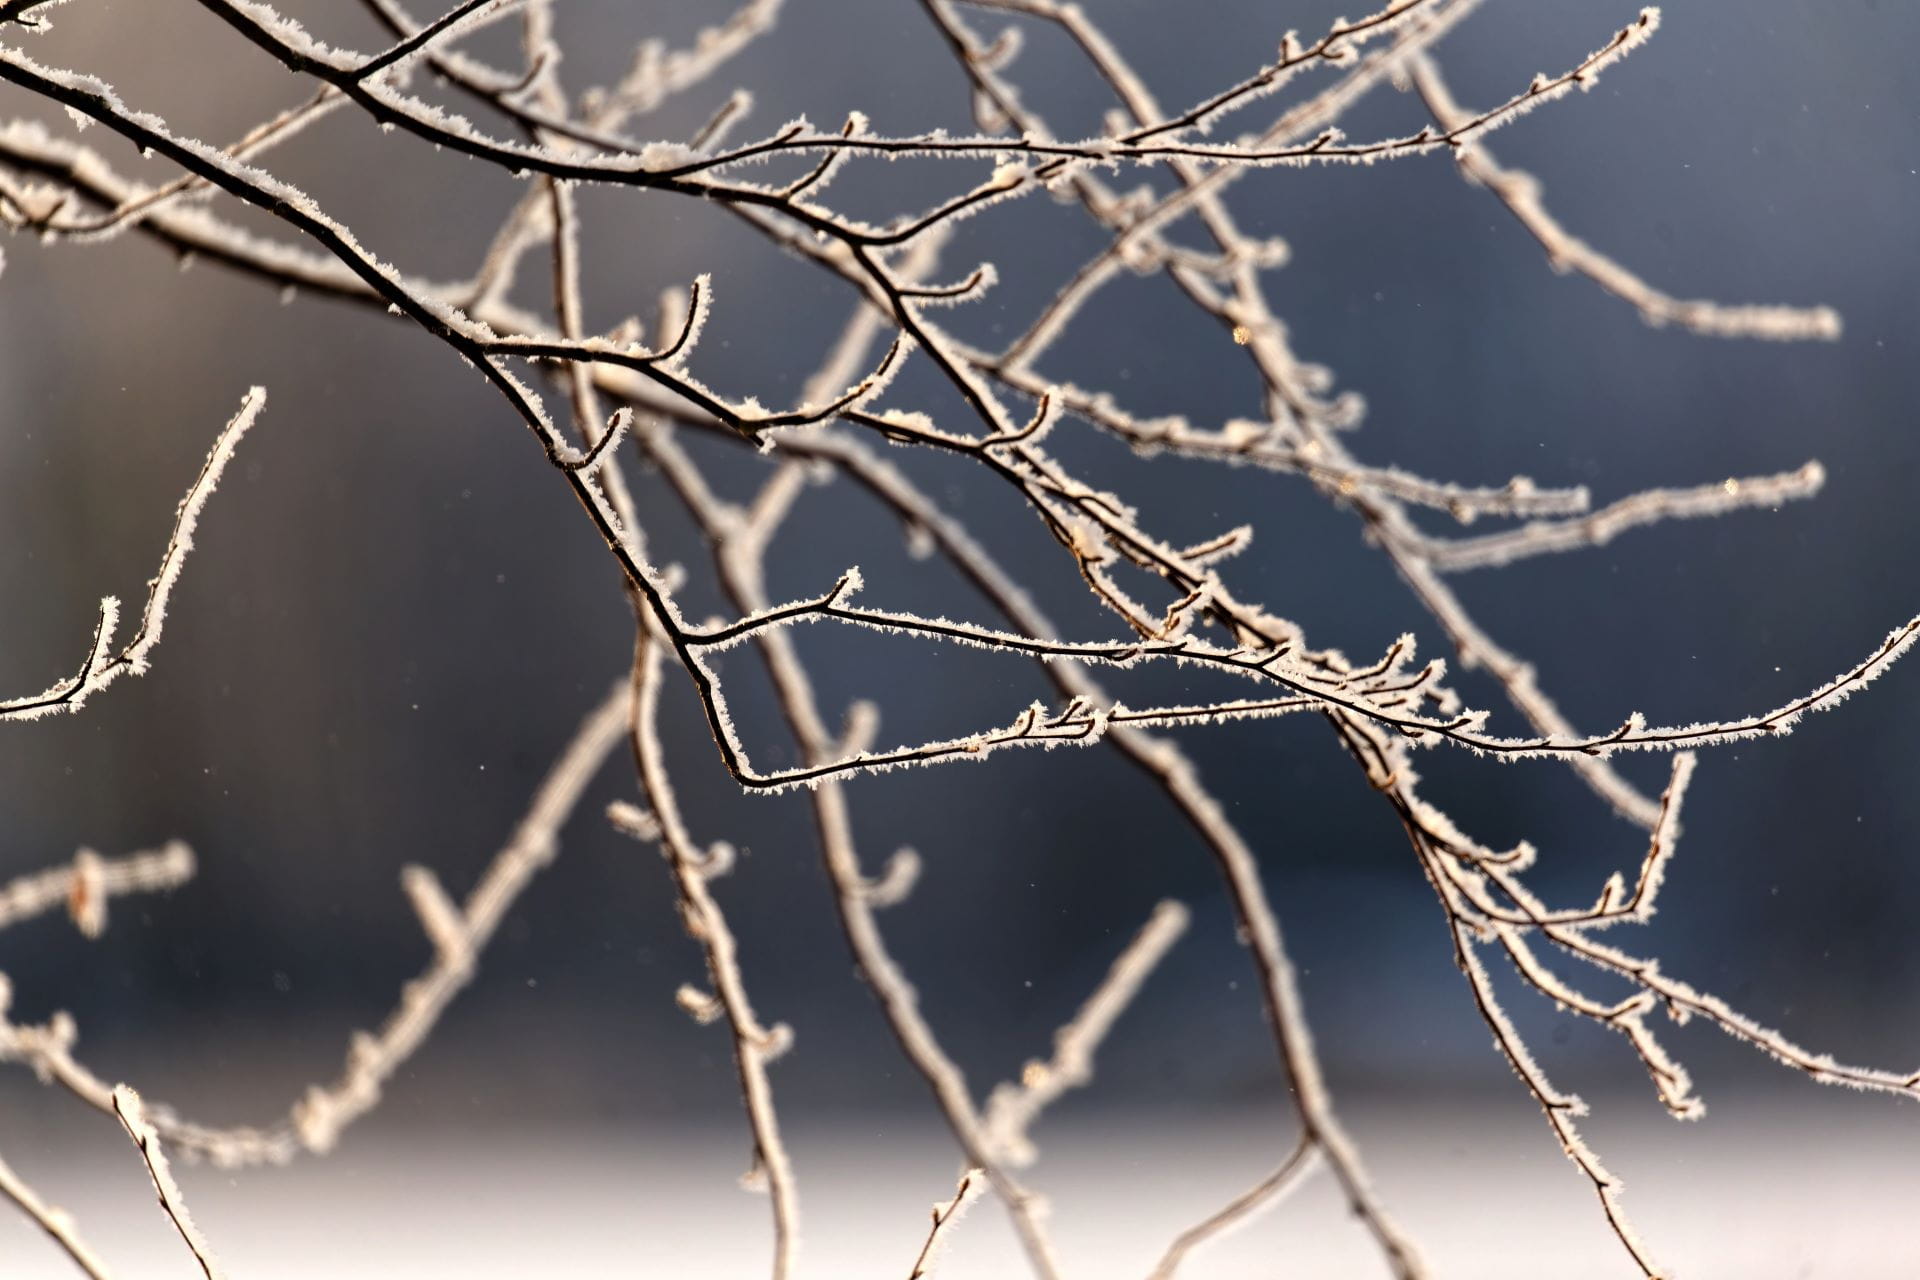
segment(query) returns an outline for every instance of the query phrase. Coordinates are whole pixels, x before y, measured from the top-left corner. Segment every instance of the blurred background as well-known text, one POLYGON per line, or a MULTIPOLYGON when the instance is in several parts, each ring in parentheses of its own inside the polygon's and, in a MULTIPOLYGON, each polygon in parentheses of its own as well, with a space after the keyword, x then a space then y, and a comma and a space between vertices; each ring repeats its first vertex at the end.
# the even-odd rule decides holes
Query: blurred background
MULTIPOLYGON (((429 959, 397 872, 419 861, 462 895, 512 830, 545 767, 628 659, 631 630, 612 562, 527 435, 476 376, 430 339, 369 309, 276 292, 132 236, 85 248, 12 237, 0 281, 0 691, 30 692, 76 665, 103 594, 141 600, 181 494, 249 384, 271 400, 206 514, 152 669, 67 718, 0 726, 0 877, 185 838, 202 871, 170 896, 119 900, 98 942, 51 918, 0 934, 19 1019, 72 1011, 90 1064, 213 1124, 271 1122, 429 959)), ((1775 706, 1848 668, 1920 607, 1920 338, 1920 10, 1894 3, 1678 4, 1655 39, 1598 84, 1494 136, 1501 160, 1536 173, 1568 228, 1677 296, 1836 306, 1841 340, 1779 347, 1657 330, 1582 279, 1558 276, 1498 203, 1436 158, 1245 177, 1230 201, 1246 227, 1292 244, 1268 291, 1301 351, 1369 400, 1358 455, 1458 483, 1587 484, 1597 500, 1822 462, 1829 481, 1815 501, 1632 532, 1606 547, 1459 577, 1463 599, 1584 728, 1726 717, 1775 706)), ((662 861, 596 817, 635 786, 624 760, 606 770, 437 1034, 333 1155, 280 1171, 183 1173, 190 1199, 236 1275, 760 1274, 766 1206, 734 1186, 748 1156, 725 1028, 692 1026, 672 993, 705 977, 662 861)), ((1094 1086, 1063 1101, 1037 1133, 1072 1275, 1142 1274, 1169 1237, 1271 1166, 1293 1136, 1251 969, 1208 855, 1117 755, 1005 752, 984 763, 859 779, 848 787, 868 863, 907 843, 927 862, 918 891, 882 922, 935 1027, 980 1094, 1039 1055, 1161 897, 1189 903, 1194 923, 1107 1042, 1094 1086)), ((1304 717, 1181 735, 1262 861, 1333 1087, 1381 1181, 1444 1275, 1615 1276, 1632 1269, 1476 1016, 1439 912, 1397 824, 1320 721, 1304 717)), ((1805 1044, 1890 1070, 1920 1066, 1919 672, 1906 668, 1789 737, 1705 754, 1658 919, 1626 944, 1805 1044)), ((1590 1130, 1655 1250, 1688 1277, 1910 1276, 1920 1252, 1910 1106, 1824 1089, 1699 1025, 1667 1032, 1711 1108, 1699 1125, 1668 1123, 1624 1044, 1515 991, 1509 1007, 1558 1083, 1595 1104, 1590 1130)), ((804 797, 743 797, 678 680, 669 689, 672 767, 697 836, 740 846, 739 869, 717 884, 758 1010, 797 1032, 773 1079, 800 1166, 810 1276, 903 1275, 956 1168, 922 1084, 900 1058, 838 935, 804 797)), ((693 369, 728 395, 792 400, 853 299, 719 210, 668 196, 583 192, 589 324, 605 326, 710 270, 717 302, 693 369)), ((1176 538, 1252 522, 1259 534, 1228 578, 1327 645, 1373 654, 1406 629, 1433 655, 1444 641, 1352 520, 1295 478, 1163 458, 1145 461, 1071 423, 1057 450, 1176 538)), ((970 128, 965 83, 919 8, 883 0, 789 0, 776 31, 636 131, 684 139, 740 84, 758 99, 743 138, 801 113, 829 125, 857 107, 884 133, 970 128)), ((339 112, 271 160, 386 259, 434 280, 467 276, 519 191, 509 178, 339 112)), ((195 4, 77 0, 29 52, 98 75, 187 134, 224 141, 312 92, 195 4)), ((1261 409, 1240 353, 1157 277, 1109 287, 1041 370, 1207 426, 1261 409)), ((0 1077, 0 1151, 137 1277, 186 1273, 115 1127, 18 1071, 0 1077)), ((1553 903, 1585 902, 1645 844, 1559 765, 1500 765, 1435 750, 1421 758, 1430 796, 1486 842, 1540 847, 1533 886, 1553 903)), ((877 697, 888 742, 1002 724, 1046 686, 1015 660, 819 628, 800 637, 829 709, 877 697)), ((1170 105, 1198 99, 1338 16, 1333 4, 1097 0, 1085 6, 1170 105)), ((858 562, 872 603, 990 617, 950 571, 909 556, 888 513, 841 484, 810 491, 771 563, 775 598, 812 593, 858 562)), ((1004 284, 946 321, 963 338, 1005 341, 1103 240, 1076 209, 1030 198, 967 222, 946 263, 997 262, 1004 284)), ((1594 49, 1634 11, 1559 0, 1492 0, 1439 48, 1461 101, 1483 107, 1594 49)), ((1076 636, 1112 632, 1034 519, 963 461, 888 452, 971 525, 1076 636)), ((1374 1275, 1379 1264, 1324 1182, 1194 1263, 1193 1275, 1374 1275)), ((682 44, 723 15, 711 4, 560 0, 569 90, 616 80, 646 35, 682 44)), ((1034 27, 1014 74, 1059 134, 1096 134, 1109 99, 1061 39, 1034 27)), ((861 163, 840 178, 832 203, 863 215, 904 211, 985 174, 983 164, 861 163)), ((659 478, 632 468, 657 557, 687 564, 693 615, 721 609, 701 541, 659 478)), ((981 1204, 947 1260, 951 1275, 1006 1275, 1016 1264, 1002 1213, 981 1204)), ((0 1276, 64 1276, 69 1266, 21 1220, 0 1213, 0 1276)), ((321 37, 368 51, 384 43, 355 5, 290 5, 321 37)), ((1345 122, 1357 138, 1417 128, 1419 103, 1384 86, 1345 122)), ((759 763, 786 761, 763 687, 740 685, 759 763)), ((694 441, 731 497, 752 492, 754 459, 694 441)), ((96 128, 85 136, 125 173, 171 178, 96 128)), ((0 110, 71 133, 66 115, 8 90, 0 110)), ((920 408, 934 383, 915 370, 884 403, 920 408)), ((1664 760, 1621 766, 1657 792, 1664 760)))

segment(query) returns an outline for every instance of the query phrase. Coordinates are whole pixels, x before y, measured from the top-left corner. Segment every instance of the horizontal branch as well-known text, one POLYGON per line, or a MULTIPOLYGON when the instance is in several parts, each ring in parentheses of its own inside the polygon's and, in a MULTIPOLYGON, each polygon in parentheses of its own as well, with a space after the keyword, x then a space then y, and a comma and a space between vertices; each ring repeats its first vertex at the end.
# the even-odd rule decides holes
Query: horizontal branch
POLYGON ((1669 520, 1707 518, 1745 509, 1776 509, 1781 503, 1814 497, 1824 485, 1825 469, 1815 460, 1792 472, 1747 478, 1732 477, 1710 484, 1686 488, 1658 488, 1638 492, 1598 510, 1562 520, 1540 521, 1472 538, 1435 538, 1418 541, 1414 546, 1432 567, 1443 572, 1500 567, 1535 556, 1603 546, 1623 532, 1669 520))
POLYGON ((788 153, 848 150, 886 156, 964 156, 1040 163, 1039 171, 1010 171, 1002 184, 1007 191, 1035 189, 1077 164, 1156 163, 1177 160, 1248 167, 1337 163, 1363 164, 1386 158, 1455 149, 1577 88, 1590 88, 1600 73, 1639 46, 1658 26, 1658 10, 1650 9, 1570 70, 1554 77, 1537 77, 1527 90, 1453 128, 1355 144, 1329 130, 1305 144, 1268 147, 1100 138, 1076 142, 1000 137, 952 138, 939 133, 892 139, 853 131, 817 131, 798 119, 769 137, 712 156, 690 157, 673 144, 653 143, 627 156, 579 154, 486 137, 467 121, 447 115, 381 80, 361 80, 356 71, 368 58, 324 47, 270 9, 246 0, 200 0, 203 5, 290 70, 312 76, 344 92, 380 123, 400 127, 431 143, 517 173, 538 173, 551 178, 644 187, 772 207, 816 229, 870 246, 897 243, 927 225, 950 218, 965 206, 953 205, 890 231, 822 216, 776 190, 754 185, 697 181, 705 172, 788 153))
POLYGON ((79 850, 70 866, 53 868, 17 878, 0 888, 0 931, 54 908, 64 907, 82 932, 93 938, 105 929, 108 898, 134 893, 166 891, 186 883, 195 873, 195 860, 190 846, 175 839, 159 849, 105 860, 88 848, 79 850))
MULTIPOLYGON (((1480 732, 1488 713, 1469 710, 1442 720, 1397 709, 1412 694, 1433 688, 1444 667, 1432 662, 1417 675, 1406 677, 1401 665, 1411 654, 1410 638, 1403 638, 1379 665, 1332 679, 1288 663, 1288 649, 1225 648, 1188 638, 1084 643, 1057 641, 945 619, 857 608, 841 601, 860 585, 857 571, 849 571, 830 592, 818 598, 770 608, 733 623, 686 632, 687 646, 696 651, 728 647, 768 630, 802 622, 833 620, 884 632, 902 633, 1056 661, 1092 662, 1123 668, 1160 659, 1209 666, 1279 685, 1322 709, 1346 712, 1383 725, 1419 744, 1443 741, 1504 759, 1568 756, 1606 757, 1627 750, 1671 751, 1788 732, 1803 714, 1830 708, 1875 679, 1903 656, 1920 636, 1920 615, 1893 631, 1867 659, 1823 685, 1771 711, 1741 718, 1679 726, 1649 726, 1638 712, 1611 733, 1588 736, 1508 738, 1480 732)), ((924 759, 979 753, 1010 742, 1085 739, 1099 734, 1098 714, 1081 704, 1055 715, 1036 707, 1008 729, 978 736, 979 747, 968 749, 963 738, 784 774, 740 778, 753 786, 811 781, 835 773, 887 768, 924 759)), ((1224 702, 1192 708, 1195 713, 1238 719, 1238 703, 1224 702)))

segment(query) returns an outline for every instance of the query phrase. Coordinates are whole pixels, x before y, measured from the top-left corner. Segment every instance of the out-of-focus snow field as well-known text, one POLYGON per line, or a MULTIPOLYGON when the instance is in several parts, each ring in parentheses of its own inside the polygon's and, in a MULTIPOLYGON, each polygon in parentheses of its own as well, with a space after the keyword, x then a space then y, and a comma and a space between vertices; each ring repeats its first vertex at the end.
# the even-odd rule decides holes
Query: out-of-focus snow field
MULTIPOLYGON (((329 1158, 235 1176, 203 1167, 180 1170, 192 1206, 235 1280, 384 1280, 389 1277, 753 1277, 767 1273, 766 1201, 734 1187, 747 1158, 740 1130, 607 1133, 401 1131, 374 1120, 329 1158)), ((1920 1120, 1905 1107, 1808 1089, 1723 1099, 1701 1125, 1680 1127, 1627 1098, 1609 1101, 1589 1131, 1629 1186, 1629 1207, 1670 1274, 1689 1280, 1903 1280, 1920 1275, 1920 1120)), ((1371 1156, 1380 1186, 1441 1278, 1579 1280, 1634 1276, 1632 1264, 1606 1234, 1591 1193, 1518 1097, 1509 1106, 1480 1101, 1354 1108, 1351 1125, 1371 1156)), ((1185 1119, 1131 1115, 1078 1117, 1043 1127, 1044 1154, 1030 1181, 1059 1202, 1053 1226, 1069 1276, 1143 1278, 1170 1237, 1260 1174, 1286 1136, 1272 1113, 1185 1119)), ((929 1206, 950 1194, 953 1159, 939 1132, 918 1117, 893 1124, 867 1118, 839 1130, 801 1125, 791 1143, 803 1173, 804 1277, 905 1279, 925 1233, 929 1206)), ((125 1280, 196 1274, 144 1187, 137 1161, 90 1143, 84 1156, 60 1147, 17 1151, 16 1166, 72 1212, 125 1280)), ((1208 1280, 1375 1277, 1385 1271, 1322 1174, 1292 1201, 1192 1259, 1183 1275, 1208 1280)), ((982 1199, 962 1222, 937 1274, 950 1280, 1025 1274, 999 1206, 982 1199)), ((14 1215, 0 1216, 0 1276, 20 1280, 75 1275, 65 1260, 14 1215)))

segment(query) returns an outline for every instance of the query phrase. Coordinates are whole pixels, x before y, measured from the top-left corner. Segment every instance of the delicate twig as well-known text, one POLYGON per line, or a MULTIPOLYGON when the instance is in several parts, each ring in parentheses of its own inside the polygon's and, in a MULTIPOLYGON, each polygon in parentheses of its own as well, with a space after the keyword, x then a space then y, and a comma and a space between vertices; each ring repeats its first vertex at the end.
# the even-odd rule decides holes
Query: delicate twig
POLYGON ((1811 461, 1795 471, 1749 478, 1730 477, 1715 483, 1683 489, 1655 489, 1643 491, 1594 512, 1562 520, 1535 522, 1481 537, 1422 540, 1413 544, 1430 566, 1444 572, 1503 566, 1532 556, 1605 545, 1621 532, 1667 520, 1712 517, 1743 509, 1776 509, 1781 503, 1811 498, 1818 493, 1825 480, 1824 468, 1811 461))
POLYGON ((721 861, 695 847, 679 811, 657 731, 662 662, 659 646, 642 636, 636 644, 629 722, 629 738, 641 782, 679 891, 686 928, 703 949, 715 994, 704 998, 718 1004, 733 1032, 735 1059, 754 1142, 753 1181, 767 1187, 772 1207, 774 1230, 773 1280, 785 1280, 797 1262, 799 1236, 799 1205, 792 1162, 782 1137, 766 1067, 792 1044, 792 1030, 784 1024, 762 1026, 748 998, 734 935, 708 884, 722 868, 721 861))
POLYGON ((1259 1213, 1278 1204, 1295 1185, 1312 1171, 1320 1148, 1305 1136, 1275 1170, 1196 1225, 1184 1231, 1171 1243, 1154 1268, 1148 1280, 1171 1280, 1191 1253, 1245 1224, 1259 1213))
MULTIPOLYGON (((980 1168, 1006 1207, 1031 1265, 1041 1280, 1057 1280, 1059 1268, 1044 1222, 1044 1204, 1027 1191, 995 1155, 962 1073, 939 1042, 920 1009, 918 994, 887 949, 875 915, 877 904, 859 860, 844 790, 828 779, 810 793, 824 861, 834 889, 841 924, 860 971, 880 1003, 903 1053, 927 1082, 969 1165, 980 1168)), ((755 553, 760 540, 750 537, 730 545, 727 536, 743 527, 726 519, 668 436, 656 432, 646 443, 697 519, 716 541, 723 586, 739 607, 752 611, 765 607, 762 565, 755 553)), ((810 680, 785 633, 775 629, 757 639, 789 728, 809 758, 824 758, 837 744, 820 715, 810 680)))
POLYGON ((1056 1033, 1054 1054, 1048 1061, 1031 1060, 1024 1068, 1018 1083, 1002 1084, 990 1094, 982 1121, 989 1138, 1017 1164, 1030 1164, 1036 1155, 1027 1130, 1040 1113, 1066 1092, 1089 1082, 1093 1076, 1093 1057, 1106 1035, 1153 969, 1187 927, 1188 913, 1183 904, 1165 900, 1156 907, 1148 922, 1112 965, 1105 979, 1071 1020, 1056 1033))
MULTIPOLYGON (((526 885, 558 852, 558 833, 609 753, 619 744, 626 730, 626 690, 624 681, 590 713, 541 784, 513 836, 497 854, 463 904, 454 909, 427 868, 408 867, 402 880, 434 948, 433 960, 425 972, 403 988, 400 1002, 375 1035, 355 1034, 342 1075, 331 1085, 310 1087, 291 1113, 291 1128, 307 1151, 331 1150, 342 1130, 378 1103, 384 1083, 423 1044, 446 1007, 473 976, 477 959, 526 885)), ((217 1163, 222 1153, 210 1152, 217 1163)))
POLYGON ((160 1205, 199 1265, 207 1280, 221 1280, 223 1273, 214 1260, 211 1248, 189 1214, 182 1193, 173 1176, 159 1137, 147 1116, 138 1093, 126 1084, 115 1086, 112 1094, 114 1110, 144 1161, 160 1205))
POLYGON ((906 1280, 923 1280, 932 1275, 941 1250, 945 1247, 954 1225, 986 1187, 986 1180, 981 1169, 970 1169, 961 1175, 954 1197, 949 1200, 935 1205, 931 1212, 931 1228, 906 1280))
MULTIPOLYGON (((1703 336, 1791 341, 1812 339, 1835 340, 1841 335, 1841 318, 1832 308, 1773 305, 1730 305, 1708 300, 1679 300, 1651 285, 1635 273, 1568 232, 1544 205, 1539 180, 1526 172, 1502 166, 1482 144, 1455 152, 1461 174, 1494 194, 1540 244, 1554 270, 1579 272, 1608 292, 1637 307, 1646 323, 1657 326, 1671 323, 1703 336)), ((1436 59, 1421 51, 1407 60, 1412 82, 1441 128, 1453 129, 1473 117, 1453 97, 1436 59)))
POLYGON ((174 525, 155 577, 151 580, 139 630, 120 651, 112 651, 121 606, 112 595, 101 600, 99 620, 86 658, 77 674, 36 695, 0 703, 0 719, 30 719, 80 708, 86 700, 125 674, 144 674, 152 651, 160 641, 168 603, 189 552, 205 504, 217 485, 239 441, 265 405, 265 388, 253 387, 242 400, 240 409, 221 431, 200 472, 179 505, 174 525))

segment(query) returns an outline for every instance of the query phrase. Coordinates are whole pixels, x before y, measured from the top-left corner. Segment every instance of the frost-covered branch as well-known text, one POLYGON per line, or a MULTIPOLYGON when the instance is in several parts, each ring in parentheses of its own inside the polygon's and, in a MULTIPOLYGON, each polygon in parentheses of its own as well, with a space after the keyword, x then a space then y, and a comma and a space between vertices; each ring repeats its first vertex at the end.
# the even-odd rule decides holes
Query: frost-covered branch
MULTIPOLYGON (((822 132, 799 119, 764 139, 710 156, 691 158, 664 144, 651 144, 630 155, 572 155, 488 137, 468 121, 447 114, 377 78, 366 79, 359 68, 379 60, 326 47, 267 7, 247 0, 200 0, 207 8, 292 71, 312 76, 344 93, 381 123, 404 128, 427 142, 513 170, 560 179, 648 187, 773 206, 790 215, 869 246, 893 243, 1005 193, 1026 190, 1059 174, 1061 164, 1159 163, 1176 159, 1241 167, 1351 163, 1458 148, 1573 90, 1590 88, 1600 74, 1643 43, 1658 26, 1658 10, 1649 8, 1599 49, 1559 76, 1537 76, 1525 91, 1446 130, 1423 129, 1412 135, 1351 144, 1331 129, 1305 144, 1276 147, 1154 141, 1156 134, 1187 127, 1170 123, 1134 136, 1070 142, 1006 137, 951 138, 942 134, 889 138, 853 131, 822 132), (785 153, 843 150, 891 156, 1019 158, 1040 164, 1034 172, 1006 171, 947 207, 885 231, 809 213, 777 191, 752 184, 700 180, 714 170, 785 153)), ((1353 28, 1336 28, 1323 44, 1331 48, 1352 44, 1353 28)), ((1404 0, 1392 9, 1394 20, 1432 0, 1404 0)), ((1294 61, 1340 56, 1289 50, 1294 61)))
MULTIPOLYGON (((1920 638, 1920 616, 1893 631, 1868 658, 1821 686, 1767 713, 1733 719, 1680 725, 1650 725, 1636 712, 1609 734, 1514 739, 1483 732, 1487 712, 1465 710, 1441 719, 1400 708, 1423 699, 1458 706, 1438 679, 1445 666, 1433 662, 1412 676, 1391 656, 1376 669, 1327 675, 1291 664, 1291 644, 1264 650, 1218 647, 1183 636, 1178 639, 1079 643, 1049 640, 943 619, 854 607, 840 602, 858 586, 858 572, 850 572, 824 597, 758 611, 735 623, 687 632, 686 642, 693 651, 727 647, 800 621, 830 620, 1055 661, 1094 662, 1123 668, 1158 660, 1213 667, 1279 686, 1293 696, 1284 699, 1222 701, 1175 708, 1116 709, 1111 713, 1149 728, 1187 720, 1228 721, 1310 707, 1345 712, 1386 726, 1419 745, 1443 741, 1505 760, 1577 755, 1597 758, 1632 750, 1675 751, 1788 732, 1802 715, 1830 708, 1880 676, 1920 638)), ((985 753, 1016 743, 1090 741, 1104 732, 1106 715, 1077 701, 1058 713, 1032 707, 1004 729, 838 759, 771 773, 754 772, 736 739, 731 742, 737 777, 751 788, 781 788, 841 773, 864 772, 985 753)), ((731 721, 711 689, 723 724, 731 721)))
MULTIPOLYGON (((1322 400, 1326 372, 1301 363, 1289 348, 1286 327, 1273 313, 1253 272, 1241 272, 1226 296, 1174 268, 1168 272, 1193 301, 1225 327, 1256 364, 1267 389, 1275 436, 1293 440, 1318 461, 1352 470, 1356 461, 1334 432, 1357 424, 1361 404, 1351 395, 1332 401, 1322 400)), ((1499 680, 1513 702, 1544 735, 1570 736, 1574 729, 1534 679, 1532 668, 1500 646, 1478 625, 1412 545, 1416 530, 1399 505, 1399 495, 1340 482, 1327 489, 1359 514, 1419 599, 1446 631, 1468 667, 1485 667, 1499 680)), ((1265 137, 1286 138, 1303 129, 1320 128, 1427 42, 1471 11, 1473 3, 1465 0, 1384 52, 1369 55, 1347 78, 1347 84, 1282 116, 1265 137)), ((1254 261, 1255 243, 1238 230, 1219 190, 1236 172, 1230 169, 1192 174, 1174 165, 1182 187, 1154 212, 1195 210, 1224 254, 1254 261)), ((1073 8, 1048 11, 1033 7, 1063 25, 1137 121, 1147 123, 1161 114, 1139 79, 1073 8)), ((968 76, 999 113, 1029 131, 1044 127, 986 61, 970 54, 980 43, 957 21, 945 0, 922 0, 961 57, 968 76)), ((1573 765, 1620 813, 1644 825, 1653 822, 1654 805, 1598 758, 1578 758, 1573 765)), ((1082 174, 1077 191, 1090 212, 1119 234, 1116 251, 1134 227, 1119 200, 1106 199, 1082 174)))
POLYGON ((121 608, 117 597, 103 597, 94 634, 85 659, 77 673, 37 695, 0 702, 0 719, 30 720, 55 713, 77 711, 91 697, 125 674, 145 674, 152 652, 160 640, 170 599, 192 547, 200 516, 226 468, 241 437, 254 422, 265 403, 265 388, 253 387, 243 399, 239 410, 222 430, 196 478, 181 501, 156 575, 150 581, 138 631, 116 652, 114 648, 121 608))

